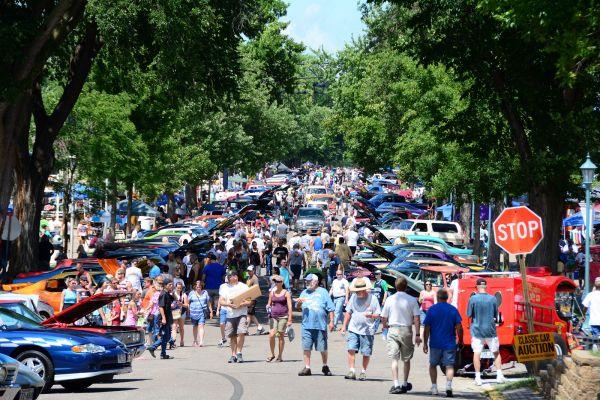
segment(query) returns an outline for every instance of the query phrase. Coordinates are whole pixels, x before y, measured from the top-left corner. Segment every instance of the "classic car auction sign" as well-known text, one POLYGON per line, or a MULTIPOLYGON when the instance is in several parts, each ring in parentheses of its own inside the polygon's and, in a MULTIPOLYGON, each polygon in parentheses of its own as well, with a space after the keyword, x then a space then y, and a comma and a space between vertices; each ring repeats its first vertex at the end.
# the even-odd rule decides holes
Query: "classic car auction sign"
POLYGON ((532 253, 543 238, 542 221, 541 217, 524 205, 519 207, 512 207, 504 209, 493 223, 494 237, 496 244, 510 254, 517 255, 528 254, 532 253))
POLYGON ((556 358, 556 353, 553 334, 548 332, 541 333, 536 333, 520 335, 515 335, 514 346, 518 362, 524 362, 553 359, 556 358))

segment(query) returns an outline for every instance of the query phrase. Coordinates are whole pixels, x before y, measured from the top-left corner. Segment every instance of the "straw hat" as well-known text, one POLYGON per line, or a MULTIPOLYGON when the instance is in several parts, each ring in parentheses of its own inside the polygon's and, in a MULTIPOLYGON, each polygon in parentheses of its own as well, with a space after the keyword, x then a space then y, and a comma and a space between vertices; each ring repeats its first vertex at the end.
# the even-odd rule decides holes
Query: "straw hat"
POLYGON ((364 277, 359 277, 361 278, 355 278, 352 282, 349 289, 352 292, 356 292, 366 290, 370 290, 373 288, 369 279, 364 277))

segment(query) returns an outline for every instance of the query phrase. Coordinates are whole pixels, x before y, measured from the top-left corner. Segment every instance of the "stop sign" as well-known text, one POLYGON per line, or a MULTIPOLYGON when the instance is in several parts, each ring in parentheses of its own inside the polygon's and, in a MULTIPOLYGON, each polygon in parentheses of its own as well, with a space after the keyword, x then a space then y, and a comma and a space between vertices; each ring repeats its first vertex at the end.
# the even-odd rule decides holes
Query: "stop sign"
POLYGON ((542 218, 527 207, 524 206, 505 208, 493 223, 494 238, 496 244, 510 254, 531 254, 543 238, 542 218))

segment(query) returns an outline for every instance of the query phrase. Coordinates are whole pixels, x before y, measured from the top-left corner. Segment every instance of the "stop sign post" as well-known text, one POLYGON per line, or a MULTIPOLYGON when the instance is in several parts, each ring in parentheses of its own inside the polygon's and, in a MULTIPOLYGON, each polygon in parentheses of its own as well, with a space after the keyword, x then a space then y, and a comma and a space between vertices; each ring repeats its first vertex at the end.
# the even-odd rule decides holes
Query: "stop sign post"
POLYGON ((497 245, 510 254, 518 256, 523 290, 523 296, 525 300, 525 307, 527 319, 528 333, 534 333, 533 317, 533 313, 530 301, 527 280, 525 260, 524 255, 532 253, 543 239, 543 227, 541 217, 525 206, 507 208, 503 210, 493 223, 494 240, 497 245))

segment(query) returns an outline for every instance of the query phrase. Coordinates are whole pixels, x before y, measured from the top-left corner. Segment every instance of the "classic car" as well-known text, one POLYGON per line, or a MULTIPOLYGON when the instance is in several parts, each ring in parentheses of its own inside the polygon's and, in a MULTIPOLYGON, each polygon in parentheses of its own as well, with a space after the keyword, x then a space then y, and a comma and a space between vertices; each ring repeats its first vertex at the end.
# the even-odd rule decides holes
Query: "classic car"
POLYGON ((72 330, 96 333, 115 338, 124 344, 129 352, 136 358, 140 356, 145 350, 145 336, 143 328, 139 327, 119 326, 98 326, 92 316, 95 311, 117 300, 130 295, 129 292, 121 291, 123 292, 99 293, 84 299, 49 318, 40 323, 44 326, 60 329, 65 329, 72 330), (77 320, 77 325, 74 325, 77 320))
POLYGON ((132 371, 131 365, 133 356, 120 341, 100 334, 76 330, 47 328, 26 317, 7 309, 0 307, 0 353, 16 359, 24 364, 38 374, 45 382, 44 389, 48 389, 57 382, 68 390, 82 390, 97 382, 112 378, 114 375, 128 373, 132 371))
POLYGON ((425 245, 434 247, 438 248, 448 254, 452 255, 467 256, 471 256, 474 250, 470 249, 460 248, 449 245, 444 239, 436 237, 425 235, 406 235, 406 239, 411 243, 425 245))
POLYGON ((309 230, 316 231, 322 229, 325 223, 325 215, 322 209, 318 208, 304 207, 300 207, 294 217, 294 226, 296 231, 301 232, 305 232, 309 230))
POLYGON ((20 294, 8 292, 0 292, 0 301, 5 300, 20 300, 24 301, 25 306, 35 313, 39 314, 44 318, 48 318, 54 314, 54 309, 47 303, 41 300, 39 295, 35 294, 20 294))
POLYGON ((34 371, 17 360, 0 353, 0 399, 5 400, 34 400, 39 396, 44 386, 44 381, 34 371))

